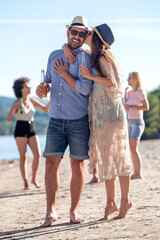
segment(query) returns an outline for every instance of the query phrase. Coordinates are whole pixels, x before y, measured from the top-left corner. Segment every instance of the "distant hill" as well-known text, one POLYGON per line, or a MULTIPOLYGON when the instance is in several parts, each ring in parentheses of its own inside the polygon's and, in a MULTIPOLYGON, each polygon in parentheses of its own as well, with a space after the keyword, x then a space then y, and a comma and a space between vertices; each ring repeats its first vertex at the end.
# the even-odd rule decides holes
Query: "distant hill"
MULTIPOLYGON (((10 108, 12 104, 16 99, 15 98, 5 97, 0 96, 0 135, 13 135, 15 127, 16 121, 16 117, 14 116, 12 120, 9 123, 7 120, 7 116, 10 110, 10 108)), ((48 125, 49 118, 48 113, 43 112, 37 109, 34 117, 35 121, 35 126, 37 134, 46 134, 47 129, 48 125)), ((43 102, 43 100, 37 99, 39 100, 43 102)))

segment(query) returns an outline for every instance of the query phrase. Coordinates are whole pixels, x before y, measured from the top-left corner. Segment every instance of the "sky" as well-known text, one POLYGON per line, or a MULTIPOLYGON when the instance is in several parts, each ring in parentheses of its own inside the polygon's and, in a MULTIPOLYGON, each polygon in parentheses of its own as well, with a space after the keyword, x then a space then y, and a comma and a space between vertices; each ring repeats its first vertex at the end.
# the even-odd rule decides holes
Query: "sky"
MULTIPOLYGON (((115 41, 110 50, 117 60, 119 65, 123 83, 123 90, 127 85, 127 78, 130 71, 139 71, 142 81, 147 92, 151 91, 160 86, 160 30, 160 1, 158 0, 102 0, 95 1, 91 0, 80 0, 82 1, 64 0, 59 1, 53 0, 0 0, 0 74, 1 80, 0 96, 14 97, 12 86, 14 80, 20 77, 25 76, 30 78, 32 87, 31 95, 36 97, 35 90, 41 79, 41 69, 46 70, 49 54, 54 50, 62 48, 63 44, 67 42, 66 31, 66 25, 71 23, 75 16, 83 16, 88 19, 89 29, 91 29, 90 25, 95 26, 106 22, 111 28, 115 37, 115 41)), ((88 48, 85 44, 83 48, 88 48)))

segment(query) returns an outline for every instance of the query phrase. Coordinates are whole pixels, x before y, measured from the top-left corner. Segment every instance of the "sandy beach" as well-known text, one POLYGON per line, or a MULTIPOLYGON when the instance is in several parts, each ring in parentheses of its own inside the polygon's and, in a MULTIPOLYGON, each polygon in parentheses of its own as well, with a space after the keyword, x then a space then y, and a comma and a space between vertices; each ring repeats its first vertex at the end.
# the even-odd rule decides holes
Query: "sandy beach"
MULTIPOLYGON (((106 200, 106 195, 104 186, 104 182, 93 184, 88 184, 91 178, 87 168, 88 161, 86 161, 85 174, 86 178, 86 182, 80 204, 79 209, 80 216, 86 221, 80 224, 69 224, 70 190, 69 186, 70 182, 71 174, 69 158, 67 152, 62 162, 60 168, 60 186, 57 198, 57 211, 59 218, 50 228, 38 228, 42 224, 44 220, 46 206, 44 181, 45 165, 45 159, 42 157, 37 178, 42 187, 41 189, 37 189, 33 186, 30 186, 30 190, 24 191, 19 169, 19 160, 13 160, 0 162, 0 239, 24 239, 49 240, 47 239, 66 240, 80 239, 87 240, 99 240, 110 239, 120 240, 128 239, 133 240, 137 239, 160 240, 160 140, 147 140, 140 143, 140 150, 143 162, 143 171, 144 179, 140 180, 131 180, 131 186, 130 195, 133 205, 129 211, 125 219, 117 220, 112 219, 117 213, 110 216, 109 220, 101 222, 96 221, 101 217, 103 217, 106 200)), ((117 204, 120 205, 120 192, 119 183, 117 180, 117 204)), ((31 170, 31 159, 28 163, 29 181, 31 170)))

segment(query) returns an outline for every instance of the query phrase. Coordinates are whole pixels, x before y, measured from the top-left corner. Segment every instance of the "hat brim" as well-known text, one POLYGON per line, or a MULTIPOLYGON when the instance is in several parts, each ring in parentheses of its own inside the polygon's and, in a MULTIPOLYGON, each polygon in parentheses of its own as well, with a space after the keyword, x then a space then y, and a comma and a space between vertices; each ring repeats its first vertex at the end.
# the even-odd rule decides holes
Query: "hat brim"
POLYGON ((110 49, 110 47, 103 39, 101 35, 97 29, 96 27, 92 26, 90 27, 96 32, 98 36, 107 48, 108 49, 110 49))
POLYGON ((72 26, 70 25, 66 25, 67 30, 68 29, 74 27, 80 28, 86 30, 88 32, 89 32, 91 31, 87 29, 83 26, 76 25, 72 26))

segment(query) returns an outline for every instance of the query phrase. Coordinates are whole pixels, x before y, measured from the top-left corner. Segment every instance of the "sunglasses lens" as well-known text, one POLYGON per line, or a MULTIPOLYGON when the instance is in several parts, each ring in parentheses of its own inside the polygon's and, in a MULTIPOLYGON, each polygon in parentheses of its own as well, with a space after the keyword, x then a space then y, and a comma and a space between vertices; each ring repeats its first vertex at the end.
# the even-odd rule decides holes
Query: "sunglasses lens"
POLYGON ((80 38, 84 38, 86 34, 86 32, 79 32, 76 30, 71 29, 71 34, 74 36, 76 36, 78 33, 80 38))
POLYGON ((85 32, 79 32, 79 37, 84 38, 86 34, 85 32))
POLYGON ((71 30, 71 34, 74 36, 76 36, 78 32, 76 31, 78 30, 71 30))

